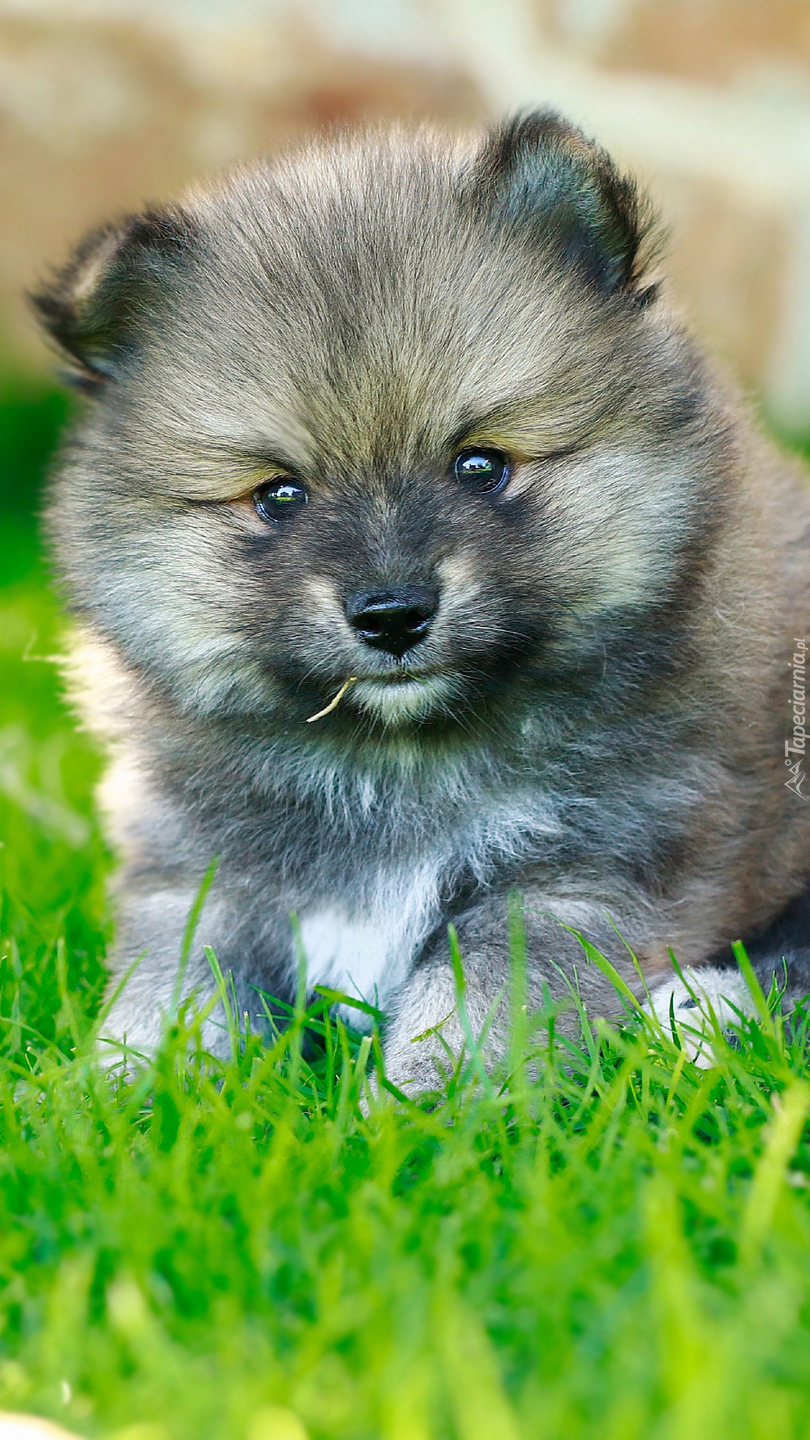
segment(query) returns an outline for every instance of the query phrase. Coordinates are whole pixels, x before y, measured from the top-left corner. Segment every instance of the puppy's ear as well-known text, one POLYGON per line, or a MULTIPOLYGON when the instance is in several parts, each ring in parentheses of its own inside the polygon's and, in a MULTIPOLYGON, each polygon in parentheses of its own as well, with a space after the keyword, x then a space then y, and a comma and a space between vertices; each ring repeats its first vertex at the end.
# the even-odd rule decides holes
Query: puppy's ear
POLYGON ((653 254, 650 238, 653 222, 652 211, 632 180, 619 172, 606 152, 553 112, 535 112, 516 117, 490 133, 477 159, 477 189, 488 210, 502 225, 519 230, 581 272, 600 294, 632 294, 637 302, 651 299, 654 292, 638 288, 641 277, 653 254))
POLYGON ((79 244, 68 263, 29 298, 41 324, 73 364, 67 378, 81 388, 92 390, 116 374, 136 343, 141 321, 160 307, 169 292, 171 277, 197 239, 197 228, 191 217, 178 207, 147 211, 93 231, 79 244))

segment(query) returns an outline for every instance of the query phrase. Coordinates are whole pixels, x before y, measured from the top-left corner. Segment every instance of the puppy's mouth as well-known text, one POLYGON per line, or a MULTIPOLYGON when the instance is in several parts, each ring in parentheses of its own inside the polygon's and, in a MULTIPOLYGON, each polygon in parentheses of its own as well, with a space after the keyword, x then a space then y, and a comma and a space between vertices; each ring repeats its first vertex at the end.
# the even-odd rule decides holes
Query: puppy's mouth
POLYGON ((387 727, 423 720, 438 709, 446 709, 458 690, 459 679, 444 671, 398 667, 370 673, 348 675, 324 706, 306 719, 309 724, 323 724, 336 712, 362 714, 387 727))
POLYGON ((358 678, 346 695, 352 706, 387 726, 391 726, 423 719, 436 710, 447 708, 457 690, 459 684, 452 676, 441 672, 413 672, 400 670, 358 678))
POLYGON ((356 683, 363 683, 383 685, 418 684, 426 684, 441 676, 442 672, 438 671, 416 670, 407 670, 403 668, 390 671, 378 671, 371 674, 355 676, 356 683))

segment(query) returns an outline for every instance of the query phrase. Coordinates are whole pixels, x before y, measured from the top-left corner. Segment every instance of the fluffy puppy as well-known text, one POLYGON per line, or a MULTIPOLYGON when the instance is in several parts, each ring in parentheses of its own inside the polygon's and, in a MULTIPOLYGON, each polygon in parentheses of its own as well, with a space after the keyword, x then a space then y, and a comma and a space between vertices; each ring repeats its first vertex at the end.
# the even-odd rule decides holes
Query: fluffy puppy
POLYGON ((202 944, 213 946, 251 1016, 260 1009, 255 987, 290 1000, 296 968, 290 913, 299 916, 311 987, 321 983, 375 1002, 386 1012, 385 1061, 398 1086, 433 1084, 436 1040, 410 1043, 432 1026, 460 1047, 446 926, 456 925, 466 966, 469 1017, 497 1055, 506 1046, 507 892, 518 886, 525 899, 530 1002, 563 994, 575 970, 590 1012, 614 1013, 617 999, 567 926, 582 931, 637 986, 622 934, 654 986, 670 976, 669 945, 683 965, 700 966, 738 937, 761 931, 808 885, 810 809, 803 783, 803 647, 810 632, 810 500, 787 463, 762 439, 651 282, 648 209, 603 151, 554 114, 525 115, 472 142, 394 132, 314 146, 272 164, 258 164, 90 236, 34 303, 89 396, 53 479, 47 517, 56 563, 77 624, 73 686, 86 719, 110 744, 111 762, 101 796, 121 863, 113 985, 139 954, 146 957, 110 1013, 110 1036, 148 1052, 170 1005, 185 921, 212 856, 220 857, 185 982, 211 992, 202 944))

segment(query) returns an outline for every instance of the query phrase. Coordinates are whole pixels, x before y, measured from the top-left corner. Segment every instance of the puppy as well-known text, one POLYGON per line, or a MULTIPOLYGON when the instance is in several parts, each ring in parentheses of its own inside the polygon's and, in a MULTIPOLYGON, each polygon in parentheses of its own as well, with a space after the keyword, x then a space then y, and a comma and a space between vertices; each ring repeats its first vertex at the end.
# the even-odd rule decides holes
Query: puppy
MULTIPOLYGON (((455 924, 466 968, 468 1017, 496 1060, 507 1044, 507 893, 524 895, 530 1007, 577 982, 590 1013, 614 1014, 618 999, 571 931, 582 932, 638 991, 629 945, 667 1012, 671 947, 683 966, 698 966, 769 924, 806 889, 810 872, 810 781, 803 790, 805 653, 810 627, 810 500, 799 475, 761 436, 658 293, 647 204, 601 149, 553 113, 526 114, 473 141, 400 133, 341 140, 241 170, 172 204, 97 230, 34 302, 88 397, 52 483, 46 518, 56 564, 78 628, 71 666, 77 703, 112 755, 101 798, 120 861, 112 984, 144 957, 109 1014, 109 1037, 148 1053, 171 1003, 185 923, 212 856, 219 858, 185 975, 186 988, 213 989, 202 946, 213 946, 254 1026, 262 1010, 256 990, 290 1001, 298 966, 290 915, 298 916, 310 988, 320 984, 368 1000, 386 1012, 385 1057, 390 1078, 403 1089, 433 1086, 442 1042, 462 1047, 446 927, 455 924)), ((212 1017, 206 1035, 215 1050, 223 1038, 212 1017)))

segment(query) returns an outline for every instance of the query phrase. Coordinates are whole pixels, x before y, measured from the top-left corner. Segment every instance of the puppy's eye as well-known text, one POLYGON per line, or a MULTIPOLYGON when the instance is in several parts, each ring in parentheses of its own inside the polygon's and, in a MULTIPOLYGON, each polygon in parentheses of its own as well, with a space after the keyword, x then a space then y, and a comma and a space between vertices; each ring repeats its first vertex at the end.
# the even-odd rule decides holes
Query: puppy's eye
POLYGON ((454 477, 464 484, 466 488, 489 494, 496 493, 504 488, 510 477, 510 464, 509 457, 498 450, 486 448, 471 447, 463 450, 456 456, 453 466, 454 477))
POLYGON ((271 523, 282 521, 291 513, 301 509, 308 503, 308 494, 304 487, 289 479, 276 479, 257 488, 253 496, 253 502, 258 515, 264 520, 271 523))

